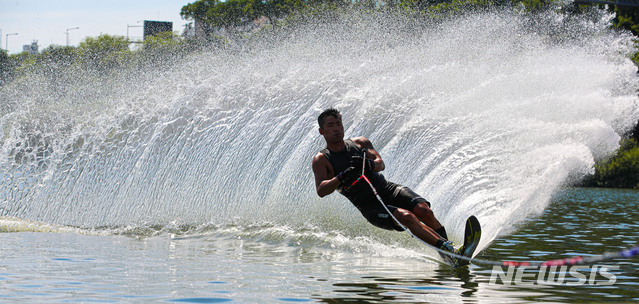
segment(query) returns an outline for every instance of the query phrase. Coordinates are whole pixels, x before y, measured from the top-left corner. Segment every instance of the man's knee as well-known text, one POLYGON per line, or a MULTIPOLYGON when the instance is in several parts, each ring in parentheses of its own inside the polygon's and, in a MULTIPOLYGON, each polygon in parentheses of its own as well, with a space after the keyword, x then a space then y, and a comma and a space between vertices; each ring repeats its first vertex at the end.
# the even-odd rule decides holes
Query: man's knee
POLYGON ((426 202, 422 202, 415 206, 415 207, 413 210, 414 213, 420 216, 431 216, 434 214, 432 210, 431 210, 429 206, 426 202))
POLYGON ((393 214, 397 220, 401 223, 405 225, 417 224, 421 221, 417 218, 415 214, 405 209, 399 208, 397 208, 393 213, 393 214))

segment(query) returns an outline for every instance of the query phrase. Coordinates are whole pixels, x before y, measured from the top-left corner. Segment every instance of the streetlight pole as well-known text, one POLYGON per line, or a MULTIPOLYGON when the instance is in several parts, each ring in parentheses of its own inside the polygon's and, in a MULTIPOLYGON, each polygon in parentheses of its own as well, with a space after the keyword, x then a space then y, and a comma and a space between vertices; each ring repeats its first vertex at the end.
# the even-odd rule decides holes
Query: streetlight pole
POLYGON ((75 30, 80 28, 78 27, 74 27, 76 28, 70 28, 66 29, 66 46, 69 46, 69 31, 71 30, 75 30))
POLYGON ((8 36, 13 35, 18 35, 18 33, 8 33, 7 35, 6 33, 5 42, 6 43, 5 47, 7 51, 7 53, 9 53, 8 44, 8 36))

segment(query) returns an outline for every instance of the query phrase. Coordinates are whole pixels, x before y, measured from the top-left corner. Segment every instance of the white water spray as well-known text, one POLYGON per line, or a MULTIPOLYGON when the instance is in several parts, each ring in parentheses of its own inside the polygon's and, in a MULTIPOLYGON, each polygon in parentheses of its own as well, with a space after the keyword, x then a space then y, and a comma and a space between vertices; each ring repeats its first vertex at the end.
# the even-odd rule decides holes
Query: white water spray
POLYGON ((503 12, 471 15, 425 26, 396 16, 347 14, 332 21, 287 30, 234 48, 196 55, 169 73, 136 75, 129 71, 101 82, 81 73, 65 76, 69 81, 63 95, 53 83, 41 83, 39 79, 25 80, 2 89, 2 130, 0 215, 81 227, 166 225, 170 223, 187 224, 244 225, 263 223, 299 228, 309 224, 325 231, 341 231, 348 236, 385 234, 367 224, 354 207, 338 194, 322 199, 316 197, 310 165, 312 156, 325 145, 317 131, 316 117, 324 108, 335 107, 342 111, 348 136, 368 136, 387 164, 386 178, 410 187, 432 202, 434 211, 456 240, 460 239, 465 218, 474 213, 483 224, 484 235, 480 249, 500 233, 530 215, 543 211, 553 193, 566 183, 591 171, 595 160, 615 151, 622 132, 631 127, 637 116, 637 70, 626 57, 633 43, 629 36, 608 31, 604 20, 579 20, 553 14, 544 15, 545 21, 536 23, 527 18, 503 12))

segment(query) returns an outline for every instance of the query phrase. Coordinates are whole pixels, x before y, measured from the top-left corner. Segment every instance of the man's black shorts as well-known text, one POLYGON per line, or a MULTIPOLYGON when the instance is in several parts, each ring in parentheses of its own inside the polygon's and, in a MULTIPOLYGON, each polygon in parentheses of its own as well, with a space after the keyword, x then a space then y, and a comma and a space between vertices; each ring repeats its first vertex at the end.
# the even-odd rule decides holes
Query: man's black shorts
MULTIPOLYGON (((416 205, 423 202, 427 203, 430 208, 431 204, 426 200, 407 187, 393 183, 388 182, 386 187, 378 193, 391 213, 392 213, 399 208, 405 209, 412 212, 416 205)), ((395 223, 393 219, 377 199, 374 200, 377 202, 372 202, 367 206, 366 210, 362 210, 362 213, 367 220, 372 224, 380 228, 391 230, 404 231, 401 227, 395 223)))

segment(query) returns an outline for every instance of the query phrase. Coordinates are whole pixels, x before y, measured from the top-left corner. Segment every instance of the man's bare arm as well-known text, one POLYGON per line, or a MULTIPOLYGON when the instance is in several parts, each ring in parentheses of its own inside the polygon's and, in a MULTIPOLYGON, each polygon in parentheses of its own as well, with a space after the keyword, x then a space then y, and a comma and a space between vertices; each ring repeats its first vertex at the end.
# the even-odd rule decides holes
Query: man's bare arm
POLYGON ((330 164, 326 158, 319 152, 313 159, 312 166, 315 178, 316 189, 318 196, 323 197, 332 193, 336 190, 341 183, 332 171, 330 164))

